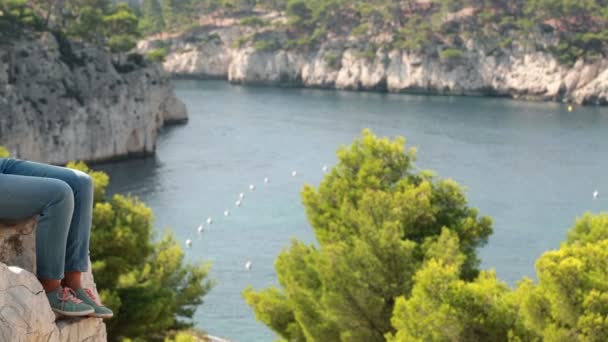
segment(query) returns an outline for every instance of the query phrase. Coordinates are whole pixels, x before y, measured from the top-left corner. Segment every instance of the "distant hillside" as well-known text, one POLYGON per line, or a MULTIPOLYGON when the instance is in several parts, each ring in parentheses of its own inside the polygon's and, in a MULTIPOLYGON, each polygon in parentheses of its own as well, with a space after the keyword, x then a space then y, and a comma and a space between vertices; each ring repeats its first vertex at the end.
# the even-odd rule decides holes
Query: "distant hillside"
MULTIPOLYGON (((520 1, 471 1, 459 3, 452 1, 403 1, 399 3, 385 1, 293 0, 288 2, 275 1, 273 6, 266 4, 214 7, 207 2, 210 14, 202 16, 197 14, 204 10, 200 2, 195 2, 178 26, 167 25, 162 5, 156 8, 156 12, 144 11, 141 22, 147 23, 153 18, 172 30, 153 34, 138 43, 139 51, 164 61, 164 69, 176 76, 228 79, 232 82, 241 83, 418 93, 465 95, 485 95, 594 104, 608 104, 608 61, 605 56, 605 11, 598 2, 579 9, 561 6, 547 8, 546 2, 520 1)), ((146 0, 143 4, 154 5, 156 0, 146 0)), ((171 15, 180 18, 178 10, 171 15)))
POLYGON ((376 0, 142 0, 138 12, 141 18, 140 27, 145 36, 162 32, 184 32, 201 25, 211 14, 216 18, 238 18, 241 24, 256 28, 255 33, 240 38, 239 45, 251 44, 260 50, 286 49, 297 50, 313 48, 336 36, 349 36, 352 40, 370 43, 360 52, 370 55, 377 49, 432 53, 439 50, 443 57, 457 57, 466 50, 465 43, 468 39, 497 41, 501 48, 510 47, 514 40, 534 45, 538 40, 538 35, 551 35, 554 40, 542 45, 562 64, 571 66, 580 58, 590 61, 605 57, 608 50, 608 1, 604 0, 509 0, 414 0, 398 1, 376 0), (265 19, 260 13, 278 12, 282 17, 281 21, 265 19), (278 39, 272 33, 285 35, 285 39, 278 39))

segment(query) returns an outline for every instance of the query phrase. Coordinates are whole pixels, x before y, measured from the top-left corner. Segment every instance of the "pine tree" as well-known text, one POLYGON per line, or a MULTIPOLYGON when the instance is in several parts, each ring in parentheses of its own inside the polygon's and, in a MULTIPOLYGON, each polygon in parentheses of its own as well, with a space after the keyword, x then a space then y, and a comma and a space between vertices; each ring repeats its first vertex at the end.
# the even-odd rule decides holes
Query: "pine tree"
POLYGON ((491 231, 490 218, 479 217, 477 211, 468 207, 463 191, 453 180, 437 180, 430 172, 418 172, 414 170, 415 150, 404 151, 404 139, 378 138, 366 130, 361 138, 338 152, 339 162, 316 189, 309 185, 304 188, 302 195, 308 218, 318 242, 318 246, 306 244, 296 241, 279 255, 275 265, 280 286, 257 292, 250 288, 244 291, 245 298, 256 314, 257 318, 270 327, 284 339, 291 341, 385 341, 385 334, 395 332, 391 319, 396 298, 410 295, 415 275, 425 261, 436 254, 434 247, 443 230, 450 231, 459 242, 456 248, 462 255, 461 266, 455 275, 457 279, 472 280, 478 275, 478 261, 474 249, 484 244, 491 231))

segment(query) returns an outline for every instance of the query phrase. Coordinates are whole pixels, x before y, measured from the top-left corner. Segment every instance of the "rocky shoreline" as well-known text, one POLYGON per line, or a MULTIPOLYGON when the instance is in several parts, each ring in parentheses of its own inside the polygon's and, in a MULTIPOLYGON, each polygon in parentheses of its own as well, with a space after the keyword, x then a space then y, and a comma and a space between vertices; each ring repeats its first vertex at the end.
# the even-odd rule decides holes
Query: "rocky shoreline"
POLYGON ((255 32, 253 28, 232 23, 224 25, 218 24, 203 26, 191 31, 169 37, 156 37, 141 41, 138 46, 139 51, 144 53, 159 47, 165 48, 168 53, 163 65, 165 70, 175 78, 222 79, 239 84, 247 84, 308 87, 365 91, 384 91, 398 93, 417 93, 450 95, 499 96, 519 99, 566 102, 602 105, 608 104, 608 60, 600 59, 590 62, 580 60, 571 67, 561 65, 548 50, 550 44, 554 43, 551 36, 538 37, 535 46, 515 41, 507 47, 501 47, 499 42, 467 40, 464 45, 466 49, 462 55, 447 59, 441 58, 441 51, 418 53, 397 50, 385 51, 380 49, 363 54, 365 47, 352 37, 336 37, 309 51, 280 49, 273 51, 260 51, 249 45, 238 47, 238 40, 255 32))
POLYGON ((63 165, 69 160, 104 161, 154 153, 159 130, 165 125, 187 122, 188 118, 186 107, 175 95, 168 75, 157 64, 146 61, 140 56, 123 57, 120 61, 103 50, 93 46, 69 41, 56 34, 46 32, 26 35, 0 46, 0 144, 8 148, 13 157, 63 165))

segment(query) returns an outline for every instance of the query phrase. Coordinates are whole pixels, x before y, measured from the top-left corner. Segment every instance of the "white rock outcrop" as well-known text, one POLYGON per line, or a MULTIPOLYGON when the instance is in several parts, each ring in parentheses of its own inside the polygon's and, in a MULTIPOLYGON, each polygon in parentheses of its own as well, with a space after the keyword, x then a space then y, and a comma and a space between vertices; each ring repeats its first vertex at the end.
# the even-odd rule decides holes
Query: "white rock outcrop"
MULTIPOLYGON (((35 276, 35 253, 33 240, 35 240, 35 218, 20 222, 0 222, 0 245, 4 250, 0 257, 0 342, 105 342, 107 338, 104 322, 100 319, 94 318, 66 319, 62 318, 57 319, 49 305, 45 292, 35 276)), ((90 271, 83 275, 83 286, 97 290, 90 271)))
POLYGON ((352 37, 334 37, 313 51, 301 52, 289 50, 257 51, 250 46, 237 47, 240 37, 252 36, 253 30, 237 25, 233 26, 212 26, 199 28, 195 31, 164 39, 150 39, 140 42, 138 49, 144 52, 161 45, 168 48, 169 53, 163 67, 171 74, 181 76, 223 78, 235 83, 281 85, 358 90, 375 90, 410 93, 427 93, 461 95, 493 95, 536 100, 569 101, 585 104, 608 104, 608 60, 602 59, 591 62, 580 61, 571 67, 560 65, 547 48, 553 37, 539 37, 538 48, 515 42, 509 47, 502 48, 495 42, 465 41, 462 56, 445 60, 440 59, 440 47, 422 54, 396 50, 387 52, 377 51, 374 57, 362 52, 365 48, 364 43, 353 41, 352 37))
POLYGON ((184 104, 176 98, 167 74, 156 65, 135 57, 123 58, 119 64, 106 52, 93 46, 71 42, 50 33, 42 33, 19 38, 0 46, 0 145, 6 146, 14 157, 50 163, 62 164, 70 160, 101 160, 139 154, 154 153, 158 131, 164 124, 187 121, 187 112, 184 104))

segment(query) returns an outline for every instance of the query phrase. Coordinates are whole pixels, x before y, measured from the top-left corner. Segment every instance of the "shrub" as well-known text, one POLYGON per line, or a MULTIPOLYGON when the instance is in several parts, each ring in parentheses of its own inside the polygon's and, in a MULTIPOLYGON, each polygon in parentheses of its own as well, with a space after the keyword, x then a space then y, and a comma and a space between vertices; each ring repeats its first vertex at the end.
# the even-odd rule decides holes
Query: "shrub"
POLYGON ((456 61, 463 57, 465 53, 461 50, 454 48, 448 48, 440 52, 439 57, 440 55, 440 60, 444 62, 451 62, 456 61))
POLYGON ((235 48, 241 48, 251 40, 251 36, 244 36, 237 38, 234 42, 233 40, 232 47, 235 48))
POLYGON ((355 36, 362 36, 366 35, 369 30, 370 27, 368 23, 364 23, 354 28, 351 32, 352 35, 355 36))
POLYGON ((329 51, 331 52, 327 52, 324 56, 325 63, 330 67, 334 69, 336 69, 340 67, 341 63, 340 57, 341 57, 338 53, 334 51, 329 51))
POLYGON ((267 21, 256 16, 251 16, 245 18, 240 21, 240 24, 245 26, 260 27, 265 26, 269 23, 267 21))
POLYGON ((270 40, 260 40, 255 42, 253 46, 254 46, 255 50, 260 51, 273 51, 277 50, 281 48, 281 45, 277 40, 274 39, 270 40))
POLYGON ((161 63, 164 62, 166 57, 168 53, 166 49, 164 48, 158 48, 156 49, 151 50, 146 54, 146 58, 152 61, 161 63))
POLYGON ((105 198, 105 189, 110 179, 105 173, 92 171, 83 163, 71 163, 66 166, 89 173, 93 179, 95 192, 90 251, 93 272, 102 299, 115 313, 115 317, 106 324, 111 341, 126 338, 149 340, 151 336, 163 335, 169 329, 179 330, 192 326, 191 319, 198 305, 202 304, 202 298, 210 289, 213 283, 208 280, 209 266, 204 264, 184 264, 184 253, 172 234, 167 232, 158 242, 154 240, 152 210, 136 198, 131 196, 115 195, 111 198, 105 198))

